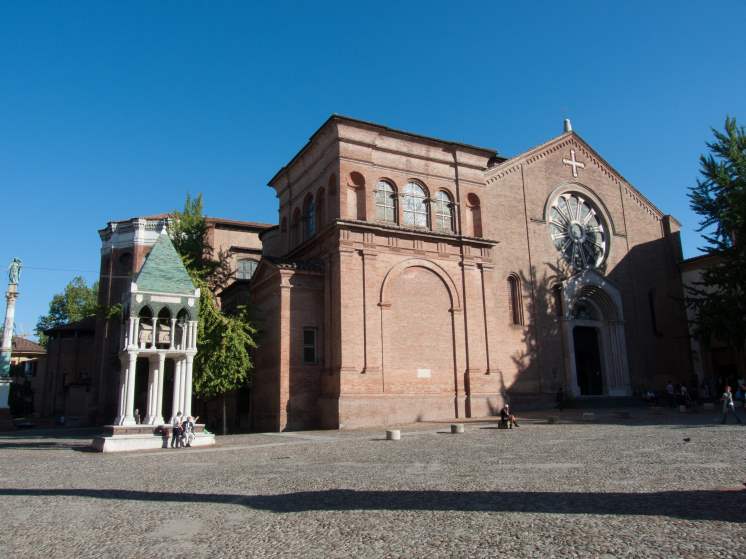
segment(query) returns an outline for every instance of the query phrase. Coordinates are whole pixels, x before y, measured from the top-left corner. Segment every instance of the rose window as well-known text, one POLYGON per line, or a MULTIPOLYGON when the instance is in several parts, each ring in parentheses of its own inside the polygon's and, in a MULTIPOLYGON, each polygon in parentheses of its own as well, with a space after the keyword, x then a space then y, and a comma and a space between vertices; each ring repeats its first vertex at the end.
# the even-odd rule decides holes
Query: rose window
POLYGON ((573 193, 563 193, 557 197, 550 210, 549 219, 550 234, 555 247, 567 263, 576 269, 581 269, 599 266, 603 261, 607 251, 607 234, 600 213, 586 200, 580 195, 573 193))

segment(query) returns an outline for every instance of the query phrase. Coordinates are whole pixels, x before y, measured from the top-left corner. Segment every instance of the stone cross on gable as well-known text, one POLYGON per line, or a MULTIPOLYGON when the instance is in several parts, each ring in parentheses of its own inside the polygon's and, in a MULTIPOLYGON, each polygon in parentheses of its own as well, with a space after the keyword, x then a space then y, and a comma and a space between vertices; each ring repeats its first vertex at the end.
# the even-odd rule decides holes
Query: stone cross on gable
POLYGON ((564 158, 562 160, 563 164, 567 165, 572 166, 573 173, 573 177, 578 177, 577 168, 585 168, 585 164, 576 160, 575 155, 575 149, 570 149, 571 157, 569 160, 564 158))

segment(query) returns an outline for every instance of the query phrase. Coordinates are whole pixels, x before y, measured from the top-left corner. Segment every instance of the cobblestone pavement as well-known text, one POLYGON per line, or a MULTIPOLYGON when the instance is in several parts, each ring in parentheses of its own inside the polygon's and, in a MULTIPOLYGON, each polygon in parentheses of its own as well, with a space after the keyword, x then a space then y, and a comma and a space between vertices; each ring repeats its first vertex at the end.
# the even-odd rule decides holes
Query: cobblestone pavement
POLYGON ((498 430, 492 422, 468 422, 464 434, 450 435, 447 424, 420 424, 403 428, 402 441, 383 441, 383 431, 305 432, 220 437, 216 448, 154 451, 104 455, 84 451, 90 437, 19 433, 0 437, 0 557, 352 557, 746 557, 746 427, 713 425, 714 415, 653 415, 639 409, 627 420, 602 415, 597 423, 584 423, 567 413, 558 424, 547 424, 541 413, 532 415, 515 430, 498 430))

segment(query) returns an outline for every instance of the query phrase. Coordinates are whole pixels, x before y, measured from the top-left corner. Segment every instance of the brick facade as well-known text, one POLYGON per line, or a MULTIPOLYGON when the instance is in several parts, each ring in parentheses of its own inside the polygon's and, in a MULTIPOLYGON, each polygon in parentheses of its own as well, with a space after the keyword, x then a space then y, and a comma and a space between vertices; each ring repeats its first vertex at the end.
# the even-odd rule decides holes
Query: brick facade
POLYGON ((583 348, 575 348, 576 330, 583 325, 598 333, 599 395, 627 395, 646 387, 659 387, 669 379, 688 380, 691 370, 678 264, 681 256, 677 222, 654 207, 573 131, 507 161, 492 150, 419 136, 335 115, 320 127, 307 144, 270 182, 279 199, 279 229, 268 231, 264 257, 251 283, 251 296, 261 318, 262 337, 257 357, 252 406, 255 428, 277 430, 311 427, 345 428, 449 417, 477 417, 493 414, 507 398, 525 405, 550 401, 559 388, 582 397, 579 377, 586 374, 583 348), (563 262, 549 235, 549 212, 554 199, 569 192, 585 200, 605 226, 606 246, 601 265, 594 269, 575 269, 563 262), (317 363, 304 363, 304 328, 316 331, 317 363), (592 320, 578 314, 579 302, 596 310, 592 320), (425 193, 422 205, 405 198, 408 190, 425 193), (381 194, 389 187, 397 194, 388 198, 381 194), (571 157, 585 167, 567 164, 571 157))

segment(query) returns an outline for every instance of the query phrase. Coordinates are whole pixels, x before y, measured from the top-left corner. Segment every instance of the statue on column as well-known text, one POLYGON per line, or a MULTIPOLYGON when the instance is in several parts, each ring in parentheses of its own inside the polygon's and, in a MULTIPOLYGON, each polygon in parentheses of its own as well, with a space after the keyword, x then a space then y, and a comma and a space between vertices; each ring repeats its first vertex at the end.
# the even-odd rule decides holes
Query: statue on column
POLYGON ((18 285, 20 279, 20 275, 22 266, 22 261, 14 257, 8 269, 9 285, 18 285))
POLYGON ((12 350, 13 326, 14 322, 16 299, 18 295, 18 285, 20 278, 20 273, 22 264, 20 259, 14 257, 8 269, 8 288, 6 294, 6 305, 2 341, 0 348, 0 430, 8 424, 8 399, 10 387, 10 365, 12 350))

